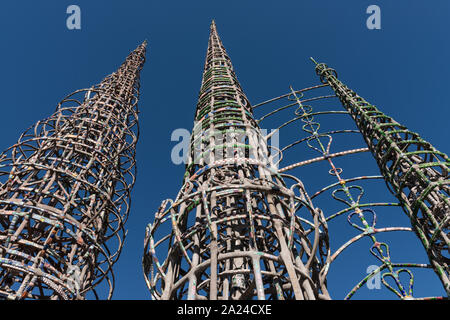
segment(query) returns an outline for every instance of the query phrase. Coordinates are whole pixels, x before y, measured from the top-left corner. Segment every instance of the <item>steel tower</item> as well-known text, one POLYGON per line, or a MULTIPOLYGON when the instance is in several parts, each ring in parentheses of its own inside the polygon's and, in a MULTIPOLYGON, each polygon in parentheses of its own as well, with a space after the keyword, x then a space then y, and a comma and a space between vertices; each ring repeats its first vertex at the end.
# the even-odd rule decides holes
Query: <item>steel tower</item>
POLYGON ((349 88, 338 79, 336 71, 322 63, 316 65, 316 72, 322 83, 329 85, 355 122, 376 161, 389 189, 398 199, 405 212, 410 219, 412 228, 419 238, 423 245, 433 268, 439 277, 448 295, 450 295, 449 264, 449 248, 450 202, 449 198, 450 190, 450 181, 449 176, 450 160, 446 154, 437 150, 428 142, 422 139, 419 134, 410 131, 390 117, 384 114, 349 88))
POLYGON ((139 75, 145 60, 146 41, 131 53, 116 72, 108 76, 99 84, 90 88, 76 91, 60 102, 55 113, 48 118, 39 122, 23 133, 18 142, 2 154, 0 164, 2 176, 8 176, 6 181, 0 185, 0 297, 8 299, 84 299, 90 290, 97 299, 96 288, 99 284, 109 286, 108 299, 112 295, 114 284, 112 266, 119 257, 125 236, 124 225, 129 212, 130 192, 135 180, 135 148, 138 137, 138 119, 139 75))
POLYGON ((165 200, 155 215, 155 221, 147 227, 143 263, 145 279, 154 299, 226 300, 249 299, 329 299, 325 279, 319 272, 322 265, 320 249, 327 240, 326 227, 321 210, 313 206, 301 181, 293 177, 284 177, 274 170, 274 151, 269 149, 257 123, 254 118, 251 106, 235 76, 231 62, 219 37, 213 20, 211 27, 202 83, 200 90, 190 148, 183 185, 175 200, 165 200), (296 211, 300 208, 306 208, 314 222, 312 232, 305 233, 296 211), (161 262, 156 255, 167 250, 167 257, 161 262), (289 188, 285 182, 284 178, 294 181, 289 188))
POLYGON ((299 90, 290 89, 289 93, 251 106, 237 81, 229 59, 212 22, 206 60, 183 185, 175 200, 165 199, 146 230, 143 263, 145 279, 154 299, 329 299, 327 280, 333 272, 348 282, 345 299, 350 299, 370 285, 389 290, 401 299, 443 299, 441 288, 424 285, 423 281, 435 280, 416 276, 435 271, 449 296, 448 251, 449 200, 448 157, 420 137, 381 112, 338 80, 336 72, 324 64, 315 64, 321 83, 299 90), (261 129, 262 122, 294 140, 277 149, 268 143, 274 133, 265 136, 261 129), (394 197, 377 189, 372 189, 380 182, 386 183, 394 197), (301 177, 314 192, 308 195, 302 182, 296 177, 301 177), (405 211, 410 221, 401 222, 400 207, 405 211), (268 108, 268 113, 258 118, 256 111, 268 108), (337 99, 345 110, 334 110, 337 99), (417 282, 421 287, 418 293, 412 292, 417 282), (418 252, 422 244, 428 256, 418 252), (295 133, 292 127, 299 124, 301 129, 295 133), (165 252, 167 256, 159 261, 158 255, 165 252), (418 236, 417 242, 410 237, 411 232, 418 236), (411 258, 410 250, 417 253, 411 258))
MULTIPOLYGON (((445 299, 448 291, 448 224, 450 213, 448 202, 448 157, 410 131, 379 111, 339 81, 335 71, 322 64, 316 64, 316 71, 322 83, 297 90, 291 88, 290 93, 251 106, 256 115, 259 108, 269 110, 256 121, 284 131, 285 146, 279 148, 282 159, 278 173, 288 173, 302 178, 305 183, 316 190, 309 198, 323 210, 328 232, 328 245, 321 258, 325 261, 320 272, 321 276, 327 278, 329 290, 333 297, 350 299, 356 295, 384 299, 388 296, 377 293, 388 290, 400 299, 445 299), (386 182, 395 197, 382 190, 386 182), (433 269, 443 285, 444 293, 433 275, 433 269), (344 109, 335 110, 336 104, 344 105, 344 109), (409 219, 400 214, 401 208, 406 212, 409 219), (427 256, 420 249, 425 246, 427 256), (411 232, 420 237, 410 236, 411 232)), ((305 229, 306 234, 312 230, 313 221, 310 220, 305 229)), ((299 216, 305 222, 305 216, 299 216)))

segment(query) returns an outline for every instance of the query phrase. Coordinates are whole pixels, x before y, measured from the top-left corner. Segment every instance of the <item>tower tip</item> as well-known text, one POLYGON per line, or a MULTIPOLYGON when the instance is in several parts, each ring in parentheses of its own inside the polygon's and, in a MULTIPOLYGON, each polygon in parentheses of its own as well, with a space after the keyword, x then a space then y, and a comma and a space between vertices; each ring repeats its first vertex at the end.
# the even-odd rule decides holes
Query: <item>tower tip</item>
POLYGON ((310 57, 310 60, 317 65, 318 64, 314 58, 312 57, 310 57))

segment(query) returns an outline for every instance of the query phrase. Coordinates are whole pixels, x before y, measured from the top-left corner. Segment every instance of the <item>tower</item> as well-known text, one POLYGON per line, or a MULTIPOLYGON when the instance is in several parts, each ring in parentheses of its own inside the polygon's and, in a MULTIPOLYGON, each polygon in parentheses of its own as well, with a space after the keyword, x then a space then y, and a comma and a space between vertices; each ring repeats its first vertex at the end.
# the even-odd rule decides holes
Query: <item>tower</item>
MULTIPOLYGON (((354 297, 366 299, 385 299, 393 294, 400 299, 443 299, 448 293, 448 239, 448 220, 450 213, 448 206, 448 157, 420 137, 381 112, 339 81, 336 72, 324 64, 316 64, 316 71, 322 83, 297 90, 292 89, 287 94, 253 105, 254 114, 258 115, 259 110, 269 108, 257 121, 276 128, 283 131, 284 147, 279 148, 282 159, 278 173, 288 173, 301 178, 312 191, 309 199, 323 210, 327 228, 328 245, 321 249, 325 263, 321 265, 320 275, 327 278, 330 295, 338 299, 350 299, 354 297), (401 213, 402 209, 407 213, 407 217, 401 213), (386 182, 393 195, 386 188, 386 182)), ((306 223, 305 233, 312 231, 313 221, 300 214, 299 218, 306 223)))
POLYGON ((448 157, 420 137, 381 112, 343 84, 334 70, 316 62, 316 72, 322 82, 300 90, 291 89, 289 93, 251 106, 235 76, 231 62, 212 22, 205 65, 183 185, 176 198, 163 201, 152 222, 146 228, 143 262, 144 275, 153 299, 222 299, 330 299, 334 292, 328 293, 332 273, 338 269, 340 285, 345 282, 345 299, 350 299, 378 281, 377 289, 387 289, 401 299, 442 299, 442 289, 422 285, 417 295, 413 290, 417 274, 427 280, 436 281, 433 269, 449 295, 448 262, 448 228, 450 213, 448 195, 448 157), (268 144, 273 134, 282 130, 295 135, 294 140, 279 148, 268 144), (282 122, 269 124, 276 131, 265 136, 261 126, 275 118, 282 122), (402 208, 410 219, 405 226, 398 218, 402 208), (273 107, 258 120, 257 112, 269 106, 273 107), (334 110, 337 99, 345 109, 334 110), (421 243, 426 250, 426 257, 419 254, 421 243), (395 197, 383 191, 385 183, 395 197), (301 124, 298 131, 286 128, 301 124), (312 191, 309 197, 303 182, 312 191), (434 279, 423 277, 428 271, 434 279), (419 237, 411 240, 411 232, 419 237), (383 188, 375 186, 383 181, 383 188))
POLYGON ((130 192, 135 180, 135 148, 138 138, 138 121, 139 75, 145 60, 146 41, 130 54, 116 72, 108 76, 99 84, 87 89, 78 90, 68 96, 58 104, 56 112, 48 118, 38 122, 22 134, 18 142, 3 153, 0 160, 1 176, 9 176, 0 186, 0 297, 7 299, 84 299, 89 291, 97 298, 96 287, 106 285, 109 299, 112 294, 114 286, 112 267, 120 255, 124 237, 124 227, 129 211, 130 192))
POLYGON ((411 221, 411 226, 423 245, 433 268, 440 279, 448 295, 450 295, 449 264, 449 249, 450 201, 448 197, 450 192, 450 185, 449 174, 450 160, 446 154, 437 150, 428 142, 422 139, 419 134, 411 131, 380 111, 349 88, 338 79, 336 71, 323 63, 316 63, 316 72, 322 83, 329 85, 355 122, 376 161, 390 191, 396 196, 405 212, 411 221))
POLYGON ((325 278, 319 274, 322 262, 319 248, 326 240, 326 228, 321 210, 313 206, 301 181, 294 177, 279 175, 274 168, 274 151, 269 149, 266 140, 253 116, 252 108, 236 78, 230 59, 219 37, 214 20, 211 26, 203 77, 195 117, 195 122, 191 138, 190 151, 182 187, 175 200, 165 200, 156 214, 154 222, 147 227, 143 263, 145 279, 154 299, 226 300, 249 299, 329 299, 325 278), (306 234, 296 213, 301 208, 307 210, 315 223, 312 232, 306 234), (161 262, 157 257, 166 250, 167 255, 161 262), (289 186, 284 179, 292 180, 289 186))

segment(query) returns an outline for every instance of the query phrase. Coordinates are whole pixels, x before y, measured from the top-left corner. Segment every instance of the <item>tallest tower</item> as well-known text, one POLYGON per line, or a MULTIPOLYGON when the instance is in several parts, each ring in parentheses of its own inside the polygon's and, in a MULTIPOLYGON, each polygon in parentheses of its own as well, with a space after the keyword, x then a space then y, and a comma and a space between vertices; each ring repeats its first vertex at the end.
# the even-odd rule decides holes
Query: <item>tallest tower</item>
POLYGON ((165 200, 155 215, 155 221, 147 227, 143 265, 147 284, 154 299, 228 300, 247 299, 327 299, 326 281, 318 272, 321 263, 317 247, 326 237, 314 236, 325 229, 321 211, 313 206, 300 181, 296 179, 288 186, 274 168, 266 140, 253 117, 252 109, 236 77, 229 57, 220 39, 213 20, 210 29, 210 34, 202 82, 195 116, 195 120, 182 188, 174 200, 165 200), (314 217, 316 231, 306 235, 296 214, 301 209, 314 217), (159 261, 158 256, 167 251, 165 259, 159 261), (167 235, 167 224, 171 231, 167 235))

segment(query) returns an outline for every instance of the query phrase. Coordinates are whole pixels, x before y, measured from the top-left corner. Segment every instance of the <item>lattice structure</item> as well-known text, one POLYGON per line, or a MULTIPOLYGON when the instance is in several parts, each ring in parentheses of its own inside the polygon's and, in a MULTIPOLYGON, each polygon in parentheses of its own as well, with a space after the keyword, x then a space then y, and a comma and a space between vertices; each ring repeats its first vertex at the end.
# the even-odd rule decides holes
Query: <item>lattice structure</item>
POLYGON ((449 173, 450 161, 447 155, 437 150, 429 143, 425 141, 416 133, 410 131, 366 101, 338 80, 336 71, 322 63, 316 65, 316 73, 320 76, 321 82, 329 85, 333 90, 355 122, 377 162, 381 172, 391 192, 397 197, 406 213, 411 220, 411 225, 425 248, 431 264, 438 275, 448 295, 450 294, 449 266, 449 248, 450 202, 448 197, 450 192, 450 184, 449 173))
MULTIPOLYGON (((366 140, 371 128, 393 127, 395 122, 352 93, 345 96, 334 88, 342 88, 342 82, 332 87, 326 76, 336 81, 334 71, 321 64, 315 69, 321 77, 322 84, 299 90, 291 89, 290 93, 252 106, 254 110, 273 109, 256 121, 260 124, 272 121, 269 125, 276 128, 276 132, 283 131, 282 137, 300 136, 300 138, 289 142, 280 150, 282 157, 280 164, 291 163, 278 169, 279 173, 288 173, 300 177, 309 187, 320 188, 309 198, 323 210, 328 231, 330 249, 324 257, 326 262, 319 273, 328 278, 337 272, 339 278, 348 281, 347 295, 329 286, 331 294, 347 299, 364 290, 365 285, 374 290, 388 289, 401 299, 442 299, 442 292, 438 285, 431 291, 429 285, 421 285, 420 298, 412 294, 416 279, 415 274, 420 276, 419 283, 428 272, 428 279, 433 276, 429 270, 436 269, 432 260, 430 264, 421 262, 420 241, 413 242, 408 235, 416 231, 413 218, 413 227, 398 225, 399 206, 408 209, 410 201, 405 203, 406 194, 395 194, 401 202, 382 201, 390 195, 380 193, 381 185, 372 193, 378 182, 390 177, 404 178, 407 174, 401 172, 388 175, 382 170, 382 176, 373 171, 379 158, 384 159, 372 142, 367 148, 362 145, 366 140), (338 97, 345 103, 347 96, 356 97, 354 101, 362 104, 334 111, 338 97), (362 123, 356 110, 361 113, 367 107, 367 114, 375 117, 371 123, 362 123), (406 251, 415 251, 414 261, 403 262, 406 251), (360 271, 367 272, 361 281, 357 280, 360 271), (389 120, 379 125, 376 119, 389 120), (301 133, 295 133, 300 122, 301 133), (364 243, 371 243, 368 249, 364 249, 364 243), (368 152, 373 150, 375 157, 371 157, 368 152), (352 228, 344 226, 345 219, 352 228), (285 101, 285 105, 279 108, 278 104, 285 101), (381 285, 376 285, 377 277, 381 285)), ((428 173, 433 176, 436 183, 422 183, 420 179, 412 180, 416 188, 434 188, 439 194, 432 194, 440 225, 436 230, 442 230, 445 234, 448 223, 449 209, 445 207, 448 200, 446 193, 446 178, 448 161, 445 155, 434 150, 429 144, 421 141, 415 133, 416 140, 400 137, 395 142, 405 156, 424 155, 423 160, 414 159, 424 168, 436 166, 442 171, 433 170, 428 173), (418 152, 410 151, 416 144, 424 145, 426 149, 418 152), (441 200, 441 206, 437 205, 437 198, 441 200), (436 177, 440 172, 441 178, 436 177)), ((446 267, 445 250, 441 250, 440 262, 446 267)), ((390 131, 386 134, 410 133, 402 126, 402 131, 390 131)), ((313 229, 305 226, 305 234, 313 229)), ((385 143, 382 138, 377 144, 385 143)), ((306 221, 312 227, 312 221, 306 221)), ((424 224, 423 215, 420 222, 424 224)), ((446 241, 437 240, 441 244, 446 241)))
POLYGON ((76 91, 62 101, 53 115, 33 126, 22 135, 17 143, 1 155, 1 176, 8 176, 7 181, 0 186, 0 297, 11 299, 84 299, 89 291, 97 297, 96 288, 104 279, 109 287, 107 299, 111 297, 114 286, 112 267, 120 255, 125 234, 124 225, 129 212, 130 192, 135 180, 135 148, 138 137, 138 121, 139 75, 145 60, 146 41, 131 53, 116 72, 108 76, 99 84, 90 88, 76 91))
POLYGON ((146 281, 154 299, 330 299, 326 278, 345 277, 345 294, 332 290, 339 297, 349 299, 367 289, 389 290, 401 299, 445 299, 441 288, 430 289, 430 285, 420 286, 419 297, 413 290, 419 274, 419 282, 428 274, 427 282, 436 272, 448 296, 448 227, 450 213, 448 199, 448 157, 362 99, 338 80, 335 71, 322 64, 316 64, 316 71, 322 83, 299 90, 291 89, 289 93, 251 106, 236 79, 228 57, 220 41, 213 22, 191 144, 191 151, 182 188, 175 200, 165 200, 146 231, 143 265, 146 281), (299 137, 279 149, 268 145, 278 133, 282 137, 299 137), (385 181, 398 201, 388 193, 379 194, 385 181), (405 210, 410 221, 398 219, 400 207, 405 210), (276 128, 271 134, 262 135, 262 123, 267 127, 276 128), (420 251, 420 241, 425 246, 430 263, 420 251), (256 112, 268 108, 268 113, 257 119, 256 112), (310 189, 318 190, 309 197, 302 182, 310 189), (334 110, 338 99, 346 109, 334 110), (157 256, 165 251, 169 252, 164 260, 158 260, 157 256), (408 250, 415 254, 412 262, 408 250), (416 233, 421 241, 412 237, 416 233))
POLYGON ((295 177, 279 175, 273 167, 277 152, 270 153, 266 142, 253 116, 252 109, 236 78, 229 58, 220 40, 213 21, 211 29, 202 83, 197 107, 189 157, 182 188, 175 200, 165 200, 156 214, 154 222, 147 227, 143 263, 145 279, 154 299, 223 299, 329 299, 325 278, 319 272, 323 265, 322 253, 327 251, 327 233, 322 212, 312 204, 301 181, 295 177), (312 229, 307 234, 296 211, 304 209, 313 222, 312 229), (165 250, 168 254, 163 261, 156 257, 165 250), (289 188, 284 179, 292 181, 289 188))

